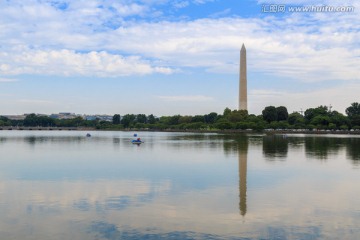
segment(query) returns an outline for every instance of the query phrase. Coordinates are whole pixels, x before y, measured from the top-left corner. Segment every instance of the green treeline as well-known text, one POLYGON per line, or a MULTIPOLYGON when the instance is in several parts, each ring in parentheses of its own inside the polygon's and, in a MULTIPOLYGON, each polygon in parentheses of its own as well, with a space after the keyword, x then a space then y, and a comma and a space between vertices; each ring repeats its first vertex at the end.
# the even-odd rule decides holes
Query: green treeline
POLYGON ((80 117, 69 119, 54 119, 47 116, 40 116, 33 114, 27 115, 24 120, 11 120, 4 117, 0 117, 0 126, 23 126, 27 127, 31 126, 52 127, 83 127, 101 129, 111 129, 115 130, 128 129, 170 130, 207 130, 211 131, 231 129, 243 130, 250 129, 260 131, 266 129, 305 129, 310 130, 314 129, 331 130, 339 130, 360 129, 360 104, 356 102, 351 104, 346 110, 346 116, 340 113, 332 110, 325 106, 320 106, 316 108, 309 108, 302 114, 296 112, 289 114, 286 107, 282 106, 277 107, 271 106, 265 107, 261 115, 248 114, 247 110, 231 110, 227 107, 221 115, 214 112, 205 115, 185 116, 180 115, 156 117, 152 114, 151 115, 139 114, 127 114, 122 116, 115 114, 112 122, 96 120, 85 120, 80 117))

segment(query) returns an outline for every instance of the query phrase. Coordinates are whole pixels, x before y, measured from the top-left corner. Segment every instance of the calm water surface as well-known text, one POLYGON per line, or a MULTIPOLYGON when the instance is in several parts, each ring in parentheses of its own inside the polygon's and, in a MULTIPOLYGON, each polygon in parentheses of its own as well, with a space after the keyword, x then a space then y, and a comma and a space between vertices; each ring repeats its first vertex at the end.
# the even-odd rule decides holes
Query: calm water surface
POLYGON ((281 136, 172 133, 137 133, 146 142, 140 146, 130 144, 132 132, 92 132, 92 137, 87 138, 84 132, 0 131, 0 239, 34 239, 38 240, 59 239, 256 239, 360 239, 360 138, 352 136, 323 136, 293 135, 281 136))

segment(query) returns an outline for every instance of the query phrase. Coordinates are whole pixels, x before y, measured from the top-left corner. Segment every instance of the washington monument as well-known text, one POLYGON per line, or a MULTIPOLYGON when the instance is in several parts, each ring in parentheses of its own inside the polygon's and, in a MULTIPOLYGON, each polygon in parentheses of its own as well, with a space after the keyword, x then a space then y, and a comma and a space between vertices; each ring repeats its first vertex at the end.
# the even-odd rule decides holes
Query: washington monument
POLYGON ((240 53, 240 63, 239 90, 239 110, 247 110, 247 73, 246 54, 246 49, 243 43, 240 53))

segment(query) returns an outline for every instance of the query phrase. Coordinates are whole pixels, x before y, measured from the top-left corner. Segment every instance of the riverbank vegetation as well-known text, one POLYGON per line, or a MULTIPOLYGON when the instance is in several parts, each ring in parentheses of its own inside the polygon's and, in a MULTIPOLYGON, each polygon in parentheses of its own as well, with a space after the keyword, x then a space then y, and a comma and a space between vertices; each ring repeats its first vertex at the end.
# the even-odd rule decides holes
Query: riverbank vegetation
POLYGON ((287 108, 283 106, 276 107, 272 106, 265 107, 261 115, 248 114, 247 110, 233 110, 226 108, 222 114, 212 112, 208 114, 191 116, 187 115, 184 116, 180 115, 156 117, 152 114, 148 115, 142 114, 127 114, 122 116, 115 114, 112 122, 96 120, 85 120, 81 117, 77 117, 72 119, 53 119, 48 116, 32 114, 27 115, 24 120, 11 120, 5 117, 0 117, 0 126, 34 127, 38 126, 43 127, 78 127, 108 130, 122 130, 127 129, 150 130, 205 130, 209 131, 224 130, 254 130, 261 131, 265 129, 276 129, 329 130, 348 130, 352 129, 356 130, 360 130, 360 104, 356 102, 351 104, 346 110, 346 115, 330 109, 326 106, 322 106, 307 109, 304 113, 295 112, 289 114, 287 108))

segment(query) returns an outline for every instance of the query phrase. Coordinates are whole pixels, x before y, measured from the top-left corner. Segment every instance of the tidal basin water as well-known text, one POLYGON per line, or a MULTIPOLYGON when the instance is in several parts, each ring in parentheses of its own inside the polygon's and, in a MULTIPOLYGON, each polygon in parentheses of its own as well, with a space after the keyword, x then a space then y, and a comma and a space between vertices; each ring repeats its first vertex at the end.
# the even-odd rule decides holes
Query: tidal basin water
POLYGON ((137 132, 145 143, 139 146, 131 144, 133 132, 91 132, 92 137, 86 137, 86 132, 60 131, 0 131, 0 239, 32 239, 36 240, 63 239, 264 239, 360 239, 360 138, 355 136, 336 135, 278 135, 268 136, 260 134, 239 135, 137 132))

